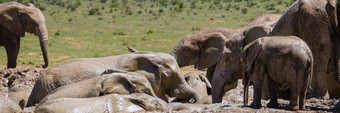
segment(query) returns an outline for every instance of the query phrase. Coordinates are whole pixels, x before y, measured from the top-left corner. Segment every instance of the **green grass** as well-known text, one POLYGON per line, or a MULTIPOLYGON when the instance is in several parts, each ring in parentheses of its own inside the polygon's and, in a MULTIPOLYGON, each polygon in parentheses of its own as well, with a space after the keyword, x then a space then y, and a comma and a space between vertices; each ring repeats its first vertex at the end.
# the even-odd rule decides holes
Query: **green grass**
MULTIPOLYGON (((187 34, 202 31, 216 27, 222 27, 233 28, 240 27, 259 15, 271 13, 282 14, 294 0, 204 0, 200 1, 196 0, 185 1, 175 0, 158 0, 159 2, 146 1, 137 2, 141 0, 129 0, 125 5, 119 0, 114 0, 117 7, 112 7, 112 0, 108 0, 104 3, 99 2, 104 0, 86 0, 80 1, 81 5, 73 11, 71 8, 61 7, 50 4, 47 2, 38 0, 35 5, 45 10, 42 12, 45 14, 47 27, 49 32, 49 50, 51 66, 68 59, 87 57, 96 57, 109 56, 128 53, 126 46, 131 46, 139 50, 169 53, 180 38, 187 34), (89 15, 89 10, 96 8, 99 10, 94 11, 94 15, 89 15), (160 3, 167 3, 165 6, 160 3), (190 5, 195 1, 195 5, 190 5), (96 15, 98 11, 101 15, 96 15), (176 1, 177 4, 173 5, 176 1)), ((42 64, 43 60, 38 40, 34 35, 26 33, 26 37, 21 38, 21 48, 19 53, 18 62, 19 66, 25 63, 32 62, 36 64, 42 64)), ((0 66, 5 67, 7 60, 4 47, 0 47, 0 66)), ((27 3, 28 1, 23 0, 22 2, 27 3)), ((76 2, 72 1, 73 5, 76 2)))

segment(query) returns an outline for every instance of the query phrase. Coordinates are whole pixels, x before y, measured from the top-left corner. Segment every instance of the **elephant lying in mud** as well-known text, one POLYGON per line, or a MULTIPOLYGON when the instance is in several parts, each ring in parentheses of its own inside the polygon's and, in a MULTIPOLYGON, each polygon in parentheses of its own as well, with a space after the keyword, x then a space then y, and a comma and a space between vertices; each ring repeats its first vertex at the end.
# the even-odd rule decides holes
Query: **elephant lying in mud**
POLYGON ((0 104, 0 108, 1 112, 6 113, 16 113, 23 112, 21 106, 20 106, 14 101, 6 97, 7 96, 0 95, 0 101, 1 99, 0 104))
POLYGON ((108 112, 135 112, 156 111, 154 110, 161 111, 165 111, 167 108, 167 103, 162 100, 143 93, 132 93, 134 94, 125 95, 115 94, 111 94, 98 97, 86 98, 60 98, 52 100, 50 100, 41 105, 40 105, 36 108, 34 112, 58 113, 75 112, 101 113, 108 112))
POLYGON ((42 51, 43 57, 45 64, 44 63, 43 68, 47 67, 49 63, 48 52, 48 32, 45 23, 45 18, 43 13, 37 8, 32 4, 28 6, 23 5, 16 2, 6 2, 8 3, 4 3, 0 4, 0 46, 4 46, 5 49, 7 54, 7 68, 16 68, 17 63, 17 59, 20 47, 20 37, 24 37, 25 36, 25 32, 33 33, 35 35, 39 37, 40 46, 42 51))
MULTIPOLYGON (((210 104, 212 103, 211 99, 211 95, 208 95, 208 90, 212 89, 211 88, 211 85, 207 78, 204 76, 197 73, 191 72, 184 74, 184 77, 189 86, 193 88, 195 90, 202 95, 203 98, 197 101, 195 104, 210 104)), ((173 102, 180 102, 185 103, 190 101, 188 100, 186 100, 177 98, 172 101, 173 102)))
POLYGON ((151 96, 156 97, 155 93, 152 89, 151 85, 148 80, 144 75, 138 73, 132 72, 125 72, 117 70, 107 70, 106 74, 94 77, 83 81, 60 87, 49 93, 45 98, 41 100, 39 104, 42 104, 49 100, 51 100, 59 98, 81 98, 96 97, 104 95, 113 94, 111 93, 120 94, 143 93, 147 94, 151 96))
POLYGON ((207 68, 207 73, 206 75, 209 81, 211 82, 217 63, 221 61, 221 56, 223 52, 226 39, 233 37, 250 37, 249 39, 253 38, 255 39, 261 36, 268 35, 255 32, 246 32, 255 26, 268 26, 268 32, 270 32, 272 27, 281 16, 281 15, 270 14, 266 14, 258 17, 246 25, 242 27, 234 29, 222 28, 215 28, 205 31, 197 33, 187 35, 181 39, 173 49, 170 54, 175 57, 180 67, 188 66, 191 65, 195 65, 195 68, 199 69, 199 70, 207 68), (220 34, 217 33, 222 33, 220 34))
POLYGON ((38 102, 42 99, 49 93, 59 87, 70 84, 78 82, 101 75, 104 72, 109 69, 119 69, 127 71, 136 72, 145 75, 152 87, 156 95, 163 100, 168 101, 168 96, 172 97, 176 97, 184 99, 191 99, 198 100, 202 98, 200 94, 188 85, 185 81, 184 77, 180 74, 181 72, 177 63, 173 56, 163 53, 144 52, 142 53, 137 53, 125 54, 116 56, 112 56, 99 58, 84 58, 69 60, 55 65, 55 66, 48 69, 44 72, 37 81, 31 93, 26 106, 31 106, 38 102))
MULTIPOLYGON (((307 89, 311 83, 311 79, 313 70, 313 58, 312 53, 307 44, 303 41, 297 37, 293 36, 273 36, 271 37, 263 37, 256 40, 247 45, 241 50, 233 48, 229 51, 233 51, 241 53, 240 58, 236 59, 241 61, 232 60, 227 59, 223 59, 225 62, 217 64, 217 66, 222 67, 219 65, 229 65, 228 67, 237 67, 241 65, 236 62, 243 62, 240 68, 242 72, 231 74, 227 76, 220 76, 214 75, 212 82, 212 87, 213 101, 217 102, 221 102, 223 94, 224 94, 223 90, 224 84, 229 82, 233 82, 233 76, 238 76, 243 75, 244 83, 244 99, 245 105, 247 105, 248 97, 248 88, 250 77, 253 77, 254 81, 254 100, 250 106, 254 108, 261 108, 261 96, 263 79, 266 75, 268 79, 268 84, 270 97, 270 101, 266 107, 278 107, 277 95, 278 87, 278 83, 288 83, 291 90, 291 97, 289 106, 285 109, 295 110, 300 109, 304 110, 306 108, 304 107, 307 89)), ((226 46, 235 47, 235 41, 231 40, 226 42, 226 46)), ((228 68, 218 69, 221 71, 228 70, 228 68)), ((231 54, 225 53, 226 56, 231 54)))

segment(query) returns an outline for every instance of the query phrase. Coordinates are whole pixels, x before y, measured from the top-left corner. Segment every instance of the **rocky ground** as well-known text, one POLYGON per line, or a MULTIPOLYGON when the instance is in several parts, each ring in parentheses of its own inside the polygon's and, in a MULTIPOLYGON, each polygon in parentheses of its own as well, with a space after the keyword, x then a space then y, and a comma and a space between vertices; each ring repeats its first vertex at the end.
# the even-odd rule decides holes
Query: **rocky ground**
MULTIPOLYGON (((260 113, 275 112, 292 112, 290 111, 284 110, 284 106, 289 104, 289 101, 280 99, 279 102, 281 107, 277 108, 266 108, 265 105, 270 101, 266 100, 262 100, 263 107, 260 109, 254 109, 247 107, 243 107, 243 86, 240 80, 237 88, 227 92, 224 97, 222 103, 216 104, 199 105, 195 104, 184 104, 188 107, 181 109, 176 109, 181 111, 175 111, 178 112, 252 112, 250 113, 256 112, 260 113)), ((39 76, 42 69, 38 68, 26 67, 18 67, 20 68, 12 69, 0 70, 0 85, 1 95, 5 95, 18 103, 23 99, 27 99, 32 88, 35 82, 39 76)), ((306 105, 307 109, 306 111, 297 111, 300 112, 340 112, 340 111, 335 111, 331 108, 339 101, 335 99, 329 99, 325 100, 312 98, 313 99, 307 99, 306 105)), ((184 73, 189 72, 195 72, 203 74, 206 72, 202 71, 197 71, 189 67, 183 69, 184 73)), ((252 87, 250 87, 249 94, 249 104, 252 100, 252 93, 253 95, 252 87)), ((183 103, 173 103, 168 106, 171 108, 171 106, 175 106, 183 103)), ((26 111, 31 111, 30 109, 26 109, 26 111)))

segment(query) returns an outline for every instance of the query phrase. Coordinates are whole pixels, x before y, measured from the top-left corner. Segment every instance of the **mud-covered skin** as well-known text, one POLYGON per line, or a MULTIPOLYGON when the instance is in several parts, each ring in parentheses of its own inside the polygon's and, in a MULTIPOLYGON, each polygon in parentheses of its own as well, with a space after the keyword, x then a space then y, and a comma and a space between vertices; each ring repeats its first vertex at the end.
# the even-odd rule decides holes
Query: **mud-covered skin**
MULTIPOLYGON (((193 88, 195 90, 202 95, 203 98, 197 101, 195 104, 210 104, 212 103, 210 94, 209 96, 207 91, 211 89, 211 85, 207 78, 204 76, 194 72, 189 72, 185 74, 184 77, 189 86, 193 88)), ((190 101, 191 100, 183 99, 175 98, 177 99, 172 100, 172 102, 179 102, 186 103, 190 101)))
POLYGON ((22 112, 22 110, 20 106, 14 101, 2 95, 0 95, 0 108, 1 112, 5 113, 9 113, 22 112))
MULTIPOLYGON (((335 11, 330 4, 327 4, 327 0, 298 0, 290 6, 274 27, 271 35, 278 36, 297 36, 306 42, 312 51, 315 61, 313 80, 313 89, 312 96, 320 99, 328 98, 327 92, 332 93, 333 92, 328 92, 327 79, 327 71, 334 71, 334 75, 337 81, 339 81, 340 65, 339 59, 340 57, 339 50, 340 52, 340 42, 338 26, 336 25, 334 20, 340 19, 336 17, 339 12, 335 11)), ((340 98, 338 96, 334 98, 340 98)), ((329 0, 332 1, 337 1, 335 0, 329 0)), ((339 88, 336 91, 340 90, 339 88)))
POLYGON ((211 85, 212 85, 212 91, 213 103, 217 103, 221 102, 224 93, 236 87, 237 85, 238 79, 242 79, 243 77, 242 60, 241 60, 244 46, 259 38, 263 36, 267 36, 270 33, 271 29, 269 26, 255 26, 249 29, 245 31, 244 30, 244 34, 249 34, 245 36, 238 36, 230 37, 230 38, 226 40, 225 45, 222 56, 219 62, 217 63, 213 73, 211 85), (223 90, 220 89, 225 89, 223 90))
POLYGON ((41 48, 45 64, 42 66, 45 68, 47 67, 49 63, 48 52, 48 32, 45 23, 45 18, 42 12, 32 4, 30 4, 27 6, 20 4, 16 2, 8 2, 0 4, 0 46, 4 46, 5 49, 7 54, 7 68, 16 68, 17 63, 17 59, 20 47, 20 37, 24 37, 25 36, 25 32, 33 33, 35 35, 39 37, 40 46, 41 48))
POLYGON ((60 87, 48 94, 45 98, 41 100, 39 104, 42 104, 49 100, 51 100, 59 98, 81 98, 96 97, 102 95, 106 95, 114 93, 117 94, 143 93, 156 97, 155 93, 154 93, 150 84, 145 76, 137 73, 131 72, 114 72, 110 74, 105 74, 76 83, 60 87))
POLYGON ((308 46, 305 42, 298 38, 294 36, 274 36, 270 37, 263 37, 256 40, 246 46, 243 50, 243 58, 244 80, 245 104, 247 104, 248 92, 248 88, 250 77, 254 77, 254 99, 250 106, 254 108, 261 108, 261 96, 263 80, 264 76, 268 76, 268 82, 270 98, 270 102, 268 103, 267 107, 278 107, 277 94, 278 88, 276 83, 288 83, 291 88, 291 95, 290 104, 285 108, 291 110, 299 110, 297 109, 305 110, 305 101, 308 85, 311 84, 311 79, 313 70, 313 58, 312 53, 308 46))
POLYGON ((50 100, 43 104, 38 106, 35 110, 34 112, 62 113, 71 112, 90 112, 94 113, 94 112, 98 113, 111 112, 133 112, 158 111, 165 111, 167 108, 166 102, 163 101, 155 97, 142 93, 134 93, 129 95, 111 94, 107 95, 98 97, 86 98, 60 98, 52 100, 50 100))
MULTIPOLYGON (((272 27, 281 16, 282 15, 269 14, 265 14, 256 18, 248 24, 236 29, 220 28, 213 28, 209 30, 187 35, 182 38, 173 49, 171 53, 176 59, 180 67, 191 65, 195 65, 197 69, 201 69, 208 68, 206 75, 210 82, 214 73, 216 63, 220 62, 221 57, 223 50, 225 40, 232 37, 239 36, 248 36, 248 34, 244 32, 255 26, 268 26, 272 27), (207 35, 209 34, 213 34, 215 33, 222 33, 223 37, 219 39, 216 35, 207 35)), ((253 34, 248 37, 253 37, 253 34)))
POLYGON ((74 83, 97 76, 98 76, 108 69, 121 69, 127 71, 137 72, 142 74, 146 76, 152 86, 155 93, 158 97, 163 99, 167 101, 165 94, 171 97, 176 97, 185 99, 189 99, 193 98, 197 100, 201 99, 202 97, 198 92, 188 86, 184 79, 180 74, 180 70, 178 65, 172 55, 161 53, 144 52, 142 53, 136 53, 114 56, 98 58, 84 58, 69 60, 58 64, 53 67, 47 69, 40 77, 36 83, 28 100, 27 106, 31 106, 37 103, 49 93, 58 87, 74 83))

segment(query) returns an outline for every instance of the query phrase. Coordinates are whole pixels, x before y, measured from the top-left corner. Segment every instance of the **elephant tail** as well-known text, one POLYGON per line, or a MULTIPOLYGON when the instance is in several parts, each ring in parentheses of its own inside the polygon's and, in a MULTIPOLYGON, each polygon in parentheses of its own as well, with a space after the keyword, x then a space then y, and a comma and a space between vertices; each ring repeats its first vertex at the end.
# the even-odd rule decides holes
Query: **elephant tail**
POLYGON ((309 55, 309 62, 308 60, 307 65, 306 72, 309 73, 305 75, 308 77, 306 77, 308 81, 307 86, 307 92, 312 92, 313 91, 312 84, 313 79, 312 81, 313 77, 313 68, 314 60, 312 55, 309 55))

